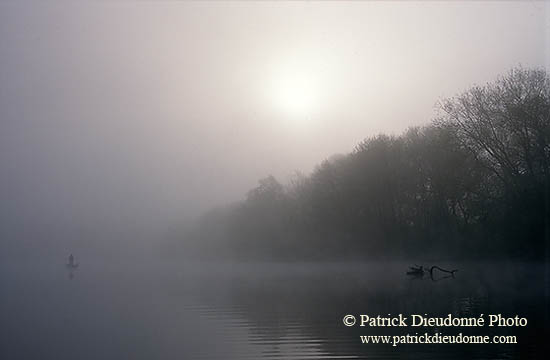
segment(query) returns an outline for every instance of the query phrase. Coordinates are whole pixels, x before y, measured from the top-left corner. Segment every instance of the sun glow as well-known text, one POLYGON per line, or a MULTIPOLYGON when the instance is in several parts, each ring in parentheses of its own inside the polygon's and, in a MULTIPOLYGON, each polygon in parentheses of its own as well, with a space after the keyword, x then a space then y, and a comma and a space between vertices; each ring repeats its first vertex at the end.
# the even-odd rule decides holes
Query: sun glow
POLYGON ((295 121, 305 121, 309 119, 317 106, 317 95, 318 85, 314 76, 306 69, 297 68, 292 70, 288 69, 284 69, 277 74, 274 78, 271 93, 275 107, 280 111, 282 111, 286 117, 295 121))

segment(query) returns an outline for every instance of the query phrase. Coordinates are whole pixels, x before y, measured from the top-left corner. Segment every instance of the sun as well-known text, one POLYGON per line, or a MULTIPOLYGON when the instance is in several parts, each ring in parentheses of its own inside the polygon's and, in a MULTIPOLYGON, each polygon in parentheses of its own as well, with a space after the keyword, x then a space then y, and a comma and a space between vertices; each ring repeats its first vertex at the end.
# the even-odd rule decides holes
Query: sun
POLYGON ((272 95, 274 106, 288 118, 297 121, 304 121, 310 118, 317 105, 317 87, 314 76, 305 69, 298 68, 293 70, 285 69, 281 71, 274 77, 272 89, 272 95))

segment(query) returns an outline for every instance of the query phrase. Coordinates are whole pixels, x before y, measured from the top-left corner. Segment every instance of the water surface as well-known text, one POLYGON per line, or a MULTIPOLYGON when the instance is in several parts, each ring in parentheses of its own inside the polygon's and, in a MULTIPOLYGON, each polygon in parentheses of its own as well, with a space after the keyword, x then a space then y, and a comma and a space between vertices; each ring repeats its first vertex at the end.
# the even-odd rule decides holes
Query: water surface
POLYGON ((168 263, 150 260, 123 264, 119 263, 81 259, 81 266, 71 275, 61 262, 45 262, 26 266, 14 263, 2 263, 0 279, 2 288, 0 303, 0 359, 323 359, 482 359, 541 358, 548 333, 548 285, 543 264, 492 263, 448 264, 461 269, 455 278, 437 277, 412 278, 403 274, 410 263, 386 262, 356 263, 222 263, 168 263), (528 326, 524 328, 439 329, 427 328, 364 328, 343 326, 342 317, 347 314, 400 314, 449 315, 470 317, 485 314, 519 315, 528 318, 528 326), (411 345, 361 344, 360 335, 393 335, 426 331, 450 334, 516 335, 519 343, 512 345, 411 345))

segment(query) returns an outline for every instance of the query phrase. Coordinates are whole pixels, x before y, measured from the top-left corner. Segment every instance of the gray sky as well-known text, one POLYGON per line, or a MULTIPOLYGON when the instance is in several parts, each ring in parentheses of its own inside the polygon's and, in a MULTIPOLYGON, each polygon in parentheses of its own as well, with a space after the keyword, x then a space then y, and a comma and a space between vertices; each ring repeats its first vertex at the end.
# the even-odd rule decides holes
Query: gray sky
POLYGON ((484 83, 520 64, 526 67, 549 65, 549 3, 483 2, 402 2, 312 2, 270 3, 192 2, 42 3, 0 2, 0 188, 2 225, 55 224, 126 222, 171 221, 197 213, 218 204, 241 198, 257 179, 271 173, 284 180, 296 168, 308 173, 315 164, 334 153, 349 152, 361 139, 382 132, 399 133, 408 126, 425 123, 433 117, 435 101, 450 96, 475 83, 484 83))

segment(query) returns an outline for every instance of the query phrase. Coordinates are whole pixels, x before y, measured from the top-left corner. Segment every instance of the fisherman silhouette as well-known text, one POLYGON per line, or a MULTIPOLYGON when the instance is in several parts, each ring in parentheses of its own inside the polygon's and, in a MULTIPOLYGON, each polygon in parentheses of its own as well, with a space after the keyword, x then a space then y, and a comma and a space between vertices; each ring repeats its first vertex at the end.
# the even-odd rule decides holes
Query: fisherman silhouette
POLYGON ((74 255, 72 253, 69 255, 68 262, 66 265, 68 268, 74 268, 78 267, 79 264, 76 262, 75 261, 74 255))
POLYGON ((73 254, 71 253, 68 258, 68 262, 66 265, 67 268, 69 272, 68 277, 72 280, 74 276, 74 271, 78 266, 79 264, 75 262, 74 258, 75 259, 73 254))

